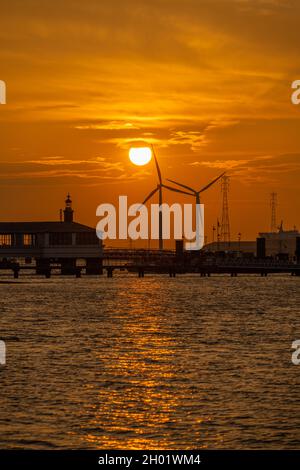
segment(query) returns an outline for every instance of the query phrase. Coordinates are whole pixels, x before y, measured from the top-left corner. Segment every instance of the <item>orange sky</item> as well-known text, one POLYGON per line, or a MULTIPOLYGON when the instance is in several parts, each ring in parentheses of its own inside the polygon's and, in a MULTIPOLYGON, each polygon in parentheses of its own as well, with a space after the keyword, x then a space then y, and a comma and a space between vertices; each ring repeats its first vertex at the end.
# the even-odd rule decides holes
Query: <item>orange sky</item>
MULTIPOLYGON (((231 170, 230 210, 232 239, 236 239, 240 230, 243 240, 254 238, 259 230, 268 230, 270 222, 269 193, 278 192, 278 221, 283 218, 287 229, 300 224, 300 137, 300 106, 291 105, 291 82, 300 78, 300 2, 296 0, 166 0, 55 1, 12 0, 1 3, 0 28, 0 78, 7 84, 7 105, 0 106, 0 220, 56 220, 67 190, 72 194, 77 221, 95 225, 95 207, 102 202, 115 202, 119 194, 128 194, 131 202, 139 202, 157 184, 153 164, 143 168, 135 167, 127 160, 130 145, 146 142, 155 144, 164 178, 178 179, 198 189, 225 169, 231 170)), ((221 210, 220 185, 204 194, 207 237, 211 238, 211 228, 221 210)), ((192 199, 166 193, 165 202, 188 202, 192 199)))

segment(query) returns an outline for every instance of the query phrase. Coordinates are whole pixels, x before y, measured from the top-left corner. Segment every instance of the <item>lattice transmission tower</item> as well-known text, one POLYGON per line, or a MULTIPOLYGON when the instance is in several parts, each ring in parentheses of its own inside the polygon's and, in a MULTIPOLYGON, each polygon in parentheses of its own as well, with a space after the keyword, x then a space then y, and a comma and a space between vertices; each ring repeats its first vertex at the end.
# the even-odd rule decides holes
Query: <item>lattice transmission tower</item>
POLYGON ((270 226, 271 232, 276 232, 277 230, 277 220, 276 216, 277 202, 277 193, 273 192, 272 192, 270 196, 271 217, 271 224, 270 226))
POLYGON ((229 187, 229 176, 224 175, 222 178, 221 182, 222 202, 222 206, 221 229, 221 241, 225 242, 230 243, 230 230, 229 207, 228 199, 229 187))

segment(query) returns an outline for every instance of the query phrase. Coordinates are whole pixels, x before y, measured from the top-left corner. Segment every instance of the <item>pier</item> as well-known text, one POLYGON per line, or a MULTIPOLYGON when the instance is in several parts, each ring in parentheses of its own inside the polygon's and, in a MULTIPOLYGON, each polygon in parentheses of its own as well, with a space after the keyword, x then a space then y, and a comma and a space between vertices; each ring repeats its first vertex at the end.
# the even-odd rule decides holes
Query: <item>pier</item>
POLYGON ((119 272, 135 273, 139 278, 143 278, 148 274, 166 274, 171 278, 177 275, 188 274, 193 274, 203 277, 209 277, 215 275, 228 275, 235 278, 239 275, 257 275, 264 277, 273 274, 289 274, 293 276, 300 276, 300 264, 296 263, 271 260, 266 260, 254 259, 250 260, 238 259, 233 260, 207 259, 199 259, 197 263, 189 264, 178 262, 176 257, 176 253, 169 252, 168 254, 156 253, 156 260, 154 255, 143 259, 140 253, 129 253, 126 259, 124 252, 121 260, 115 257, 111 258, 104 253, 101 262, 95 263, 91 273, 89 264, 67 266, 58 262, 50 263, 43 267, 35 265, 30 265, 14 262, 0 262, 0 271, 11 272, 15 279, 19 278, 20 273, 25 272, 31 272, 49 278, 56 274, 73 276, 79 278, 83 275, 105 275, 109 278, 113 278, 114 273, 119 272))

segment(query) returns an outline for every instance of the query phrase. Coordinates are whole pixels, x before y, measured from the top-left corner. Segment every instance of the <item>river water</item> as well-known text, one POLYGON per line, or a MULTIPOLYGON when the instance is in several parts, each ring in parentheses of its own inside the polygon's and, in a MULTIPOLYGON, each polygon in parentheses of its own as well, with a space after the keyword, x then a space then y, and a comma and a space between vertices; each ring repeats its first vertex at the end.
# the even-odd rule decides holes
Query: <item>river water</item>
POLYGON ((193 275, 174 278, 151 275, 139 280, 136 276, 123 274, 110 279, 98 277, 76 279, 57 277, 48 280, 36 277, 22 277, 14 283, 0 283, 0 339, 5 340, 7 349, 7 365, 0 367, 1 395, 0 422, 0 448, 62 449, 66 448, 97 449, 289 449, 300 447, 300 367, 291 363, 291 343, 300 337, 300 278, 285 276, 255 277, 250 276, 233 278, 222 276, 203 278, 193 275))

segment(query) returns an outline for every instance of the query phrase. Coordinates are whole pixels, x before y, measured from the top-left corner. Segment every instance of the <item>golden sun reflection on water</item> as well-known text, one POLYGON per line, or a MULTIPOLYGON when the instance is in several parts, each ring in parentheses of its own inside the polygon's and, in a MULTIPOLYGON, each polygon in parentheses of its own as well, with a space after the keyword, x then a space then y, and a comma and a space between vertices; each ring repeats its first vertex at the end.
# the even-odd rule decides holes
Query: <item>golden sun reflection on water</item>
MULTIPOLYGON (((103 381, 98 390, 98 399, 99 407, 93 410, 94 416, 87 427, 97 431, 86 434, 84 438, 89 445, 103 449, 171 449, 174 444, 172 437, 172 430, 180 425, 180 411, 181 395, 176 384, 176 378, 179 367, 176 350, 178 346, 177 341, 169 333, 169 322, 167 317, 161 314, 153 301, 153 294, 144 297, 142 290, 150 287, 143 287, 137 280, 136 296, 128 296, 128 308, 131 312, 126 317, 119 332, 119 343, 101 358, 104 367, 103 374, 103 381)), ((155 284, 152 288, 155 293, 155 284)), ((198 425, 200 430, 200 421, 198 425)))
POLYGON ((9 341, 10 359, 1 376, 3 398, 1 442, 5 448, 64 449, 183 449, 294 449, 299 447, 299 392, 300 380, 298 371, 292 363, 287 368, 287 346, 291 336, 291 325, 296 328, 299 323, 300 284, 289 276, 261 278, 241 277, 234 280, 224 277, 202 279, 188 276, 166 279, 162 276, 148 276, 143 279, 121 275, 111 279, 82 279, 75 283, 73 279, 55 279, 45 282, 33 278, 23 283, 2 286, 1 295, 5 313, 1 318, 1 330, 6 337, 19 339, 9 341))

